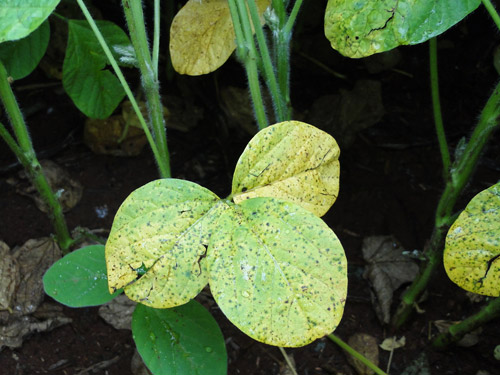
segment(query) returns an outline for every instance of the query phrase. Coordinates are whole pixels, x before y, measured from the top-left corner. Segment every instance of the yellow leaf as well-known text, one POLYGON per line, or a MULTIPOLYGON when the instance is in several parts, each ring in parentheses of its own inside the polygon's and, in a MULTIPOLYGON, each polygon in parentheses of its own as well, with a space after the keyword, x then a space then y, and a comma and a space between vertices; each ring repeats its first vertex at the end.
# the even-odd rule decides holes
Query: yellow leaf
POLYGON ((451 280, 465 290, 479 294, 498 297, 500 292, 500 183, 497 184, 477 194, 470 202, 449 230, 447 235, 444 256, 444 265, 447 273, 451 280))
POLYGON ((233 201, 237 204, 249 198, 262 197, 271 197, 283 199, 297 204, 310 211, 319 217, 325 214, 335 201, 339 190, 339 159, 340 150, 334 138, 311 125, 297 121, 286 121, 266 128, 259 132, 249 143, 238 161, 234 175, 232 191, 233 201))
MULTIPOLYGON (((176 15, 172 23, 170 33, 170 51, 173 67, 178 73, 196 76, 206 74, 216 70, 228 59, 236 47, 234 30, 227 0, 189 0, 185 5, 176 15)), ((270 4, 272 0, 257 0, 256 3, 261 16, 270 4)), ((260 22, 264 23, 262 17, 260 22)))

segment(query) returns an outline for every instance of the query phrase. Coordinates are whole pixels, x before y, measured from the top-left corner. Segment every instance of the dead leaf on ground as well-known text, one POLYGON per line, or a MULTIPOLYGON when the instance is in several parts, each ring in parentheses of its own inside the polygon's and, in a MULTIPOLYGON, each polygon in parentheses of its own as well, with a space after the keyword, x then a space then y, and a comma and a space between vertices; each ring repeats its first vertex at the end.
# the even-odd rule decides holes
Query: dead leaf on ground
POLYGON ((0 311, 0 347, 7 346, 12 348, 19 347, 22 343, 23 337, 33 332, 39 332, 49 330, 71 321, 65 317, 59 309, 44 304, 45 308, 39 307, 43 301, 44 295, 42 278, 47 269, 62 255, 58 246, 52 238, 30 239, 20 247, 8 252, 0 260, 0 268, 5 278, 1 276, 0 290, 9 291, 14 290, 9 299, 7 310, 0 311), (9 264, 15 264, 16 272, 11 267, 9 276, 2 271, 9 268, 9 264))
MULTIPOLYGON (((352 348, 360 353, 371 361, 374 365, 378 366, 379 362, 379 352, 378 348, 377 341, 373 336, 363 333, 356 333, 350 336, 347 342, 352 348)), ((346 357, 348 361, 360 375, 370 375, 374 374, 374 371, 366 366, 359 360, 355 358, 348 354, 346 357)))
POLYGON ((309 115, 306 117, 305 122, 315 125, 331 134, 339 141, 341 148, 349 147, 354 141, 357 133, 379 122, 385 113, 382 101, 381 86, 380 81, 368 80, 361 80, 356 82, 353 90, 340 90, 340 95, 328 95, 320 97, 313 103, 309 115))
POLYGON ((36 314, 17 317, 11 315, 8 320, 0 325, 0 352, 4 347, 8 347, 12 349, 21 347, 24 338, 30 334, 38 332, 47 332, 65 324, 71 323, 71 318, 65 316, 62 311, 62 306, 51 303, 45 303, 40 306, 36 314))
POLYGON ((386 351, 392 351, 399 348, 404 347, 406 343, 406 339, 404 335, 402 337, 398 339, 395 337, 386 338, 379 346, 380 346, 380 348, 386 351))
MULTIPOLYGON (((75 206, 80 200, 82 196, 83 188, 79 182, 73 179, 65 169, 54 162, 50 160, 41 160, 40 165, 50 187, 58 198, 64 212, 68 211, 75 206)), ((34 200, 37 208, 43 212, 47 213, 48 209, 45 203, 41 198, 35 187, 31 184, 25 171, 22 171, 18 174, 19 178, 9 178, 7 182, 16 187, 16 192, 22 195, 26 195, 34 200)))
POLYGON ((99 315, 109 324, 113 326, 116 329, 131 329, 132 314, 136 306, 136 302, 132 301, 126 295, 122 294, 109 302, 101 306, 98 311, 99 315))
POLYGON ((7 310, 11 311, 12 303, 16 287, 17 287, 20 281, 19 266, 18 268, 17 262, 11 254, 9 246, 1 240, 0 242, 0 310, 7 310))
POLYGON ((394 291, 398 289, 401 285, 407 282, 411 282, 416 276, 418 272, 418 265, 409 257, 402 254, 404 250, 397 240, 392 236, 372 236, 364 239, 362 247, 363 257, 367 263, 363 276, 369 280, 373 289, 372 294, 373 303, 377 316, 382 323, 387 324, 390 322, 390 310, 394 291))

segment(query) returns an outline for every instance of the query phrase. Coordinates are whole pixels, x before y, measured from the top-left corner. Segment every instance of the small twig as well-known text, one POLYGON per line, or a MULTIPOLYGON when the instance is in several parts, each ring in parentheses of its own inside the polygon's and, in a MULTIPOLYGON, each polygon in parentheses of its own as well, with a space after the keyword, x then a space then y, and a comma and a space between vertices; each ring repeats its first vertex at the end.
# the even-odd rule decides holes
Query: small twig
POLYGON ((95 373, 97 369, 98 370, 102 370, 108 368, 114 364, 119 361, 120 357, 116 356, 112 358, 113 359, 103 361, 93 364, 93 365, 78 372, 76 375, 87 375, 91 372, 95 373))
POLYGON ((296 371, 295 367, 291 361, 285 350, 281 347, 279 347, 280 350, 285 360, 293 375, 298 375, 296 371))

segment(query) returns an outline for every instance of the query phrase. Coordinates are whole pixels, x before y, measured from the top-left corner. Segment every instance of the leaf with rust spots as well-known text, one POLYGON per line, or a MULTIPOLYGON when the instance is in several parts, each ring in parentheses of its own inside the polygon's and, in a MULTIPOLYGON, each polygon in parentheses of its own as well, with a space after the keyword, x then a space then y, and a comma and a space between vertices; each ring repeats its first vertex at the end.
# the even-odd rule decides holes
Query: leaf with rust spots
POLYGON ((268 127, 260 131, 249 143, 238 161, 233 178, 232 194, 234 202, 238 204, 247 199, 258 197, 270 197, 283 199, 298 204, 318 216, 324 215, 336 200, 339 189, 339 159, 340 150, 334 138, 311 125, 297 121, 286 121, 268 127))
MULTIPOLYGON (((179 73, 196 76, 206 74, 216 70, 227 60, 236 48, 234 29, 227 0, 189 0, 176 15, 172 23, 170 33, 170 53, 174 69, 179 73)), ((256 4, 261 16, 270 4, 271 0, 256 0, 256 4)), ((262 16, 262 24, 264 23, 262 16)))
POLYGON ((444 265, 447 273, 451 280, 465 290, 479 294, 498 297, 500 293, 500 183, 497 184, 477 194, 469 203, 449 230, 447 235, 444 256, 444 265))
POLYGON ((305 345, 333 331, 342 317, 347 290, 347 264, 343 248, 335 234, 322 220, 298 205, 271 198, 253 198, 231 206, 219 220, 217 235, 212 237, 207 255, 210 278, 209 282, 212 293, 221 310, 238 328, 251 337, 261 342, 282 347, 296 347, 305 345))
POLYGON ((192 182, 174 179, 160 179, 147 184, 133 192, 123 203, 116 214, 106 246, 106 259, 110 293, 122 287, 129 298, 152 307, 163 308, 181 305, 195 297, 208 282, 204 259, 210 231, 216 227, 214 222, 225 205, 217 204, 219 198, 208 190, 192 182))
POLYGON ((367 0, 329 0, 325 14, 325 34, 334 49, 346 56, 354 58, 359 58, 390 50, 400 45, 417 44, 425 41, 442 33, 460 21, 480 5, 481 0, 381 0, 377 1, 367 0))

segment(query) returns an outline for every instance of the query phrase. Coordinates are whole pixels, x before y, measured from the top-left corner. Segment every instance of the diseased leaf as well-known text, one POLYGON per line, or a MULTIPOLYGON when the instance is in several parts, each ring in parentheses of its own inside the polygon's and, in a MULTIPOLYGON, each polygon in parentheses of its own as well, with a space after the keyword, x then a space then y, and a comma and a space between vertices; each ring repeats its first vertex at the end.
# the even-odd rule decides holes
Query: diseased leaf
POLYGON ((339 148, 333 137, 311 125, 297 121, 286 121, 266 128, 260 131, 249 143, 238 161, 233 177, 232 194, 234 202, 238 204, 246 199, 257 197, 273 197, 287 200, 295 203, 305 208, 318 216, 324 215, 336 200, 339 189, 339 148))
POLYGON ((219 213, 224 207, 217 196, 208 190, 192 182, 174 179, 162 179, 151 182, 136 190, 123 202, 116 215, 106 246, 106 258, 110 292, 123 287, 127 296, 133 300, 152 307, 163 308, 181 305, 195 297, 208 282, 205 259, 210 231, 215 228, 215 222, 219 213))
POLYGON ((0 43, 0 59, 4 65, 9 75, 15 80, 23 78, 30 74, 36 67, 45 53, 48 45, 50 34, 50 29, 49 22, 47 21, 23 39, 9 42, 0 43))
POLYGON ((473 198, 448 231, 444 254, 444 265, 449 278, 465 290, 479 294, 498 297, 500 292, 500 182, 488 189, 481 192, 473 198))
POLYGON ((0 3, 0 42, 22 39, 39 27, 52 12, 59 3, 60 0, 2 0, 0 3))
MULTIPOLYGON (((227 0, 189 0, 176 15, 172 23, 170 33, 170 53, 174 69, 181 74, 186 74, 195 76, 210 73, 220 67, 230 56, 236 47, 234 30, 227 0)), ((270 4, 272 0, 256 0, 256 5, 262 15, 270 4)))
POLYGON ((104 250, 104 246, 100 245, 91 245, 75 250, 56 262, 47 271, 43 277, 43 283, 45 291, 48 295, 60 303, 64 304, 71 307, 83 307, 100 305, 109 301, 122 292, 118 290, 111 295, 108 291, 104 250))
POLYGON ((133 314, 132 323, 132 329, 133 337, 140 355, 151 372, 158 375, 167 374, 220 375, 227 375, 227 356, 224 339, 217 323, 209 312, 197 302, 193 300, 184 305, 169 309, 154 309, 138 304, 133 314))
POLYGON ((367 0, 328 0, 325 16, 325 36, 330 40, 332 47, 344 55, 353 58, 358 58, 389 50, 401 45, 421 43, 442 33, 460 21, 479 6, 481 0, 381 0, 377 1, 367 0))
MULTIPOLYGON (((114 111, 125 95, 124 91, 117 77, 110 71, 105 69, 108 60, 87 21, 79 20, 68 20, 69 28, 68 45, 63 65, 63 85, 66 91, 80 111, 89 117, 102 119, 107 117, 114 111)), ((96 21, 97 25, 111 49, 116 52, 117 46, 123 50, 131 44, 124 31, 116 25, 108 21, 96 21)))
POLYGON ((347 289, 346 260, 342 246, 336 236, 324 222, 308 211, 294 204, 271 198, 256 198, 246 200, 237 205, 232 205, 219 220, 217 234, 212 237, 207 256, 209 264, 210 286, 214 298, 228 319, 250 337, 268 344, 285 347, 303 346, 333 331, 338 324, 342 315, 347 289))

